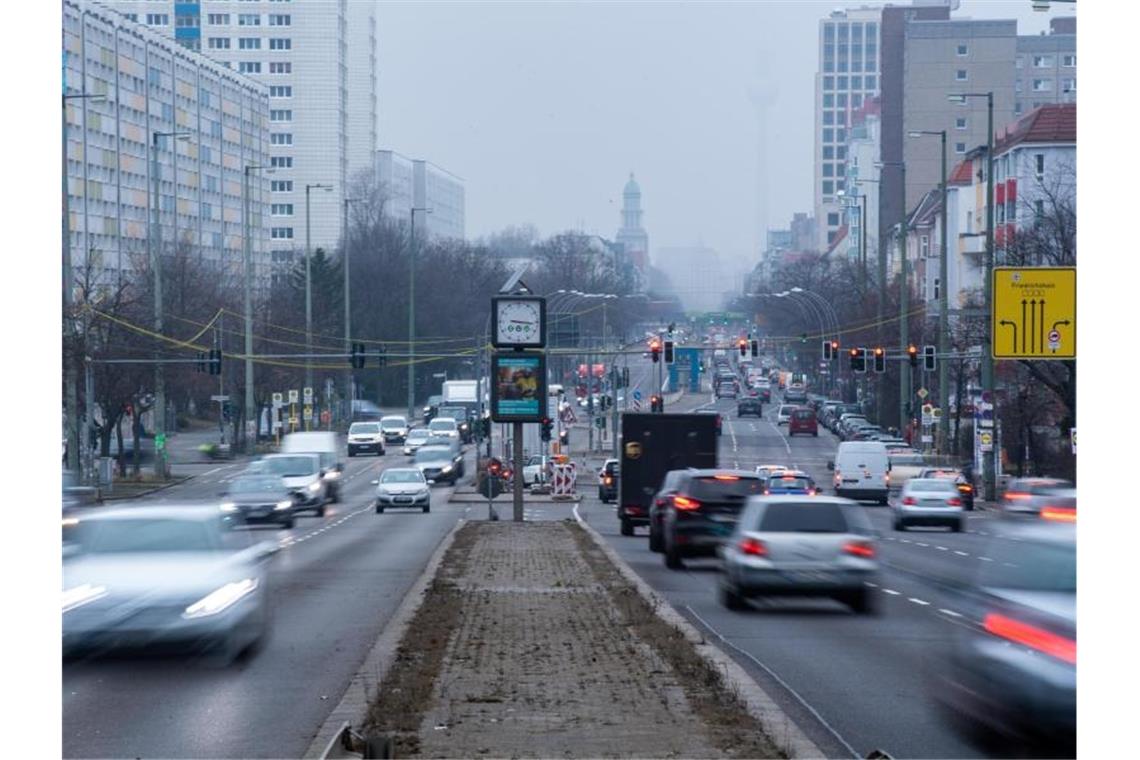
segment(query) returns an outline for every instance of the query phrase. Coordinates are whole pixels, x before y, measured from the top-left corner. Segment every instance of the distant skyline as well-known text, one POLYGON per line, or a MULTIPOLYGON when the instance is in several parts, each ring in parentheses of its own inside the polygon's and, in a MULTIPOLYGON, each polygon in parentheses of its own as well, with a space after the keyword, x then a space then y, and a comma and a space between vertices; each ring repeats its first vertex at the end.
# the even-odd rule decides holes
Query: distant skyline
MULTIPOLYGON (((620 225, 621 192, 631 170, 637 175, 651 248, 702 245, 717 249, 726 268, 738 271, 755 262, 763 220, 757 220, 757 162, 759 130, 753 96, 771 97, 773 118, 767 125, 768 228, 784 228, 793 212, 811 210, 813 93, 818 22, 833 9, 864 4, 814 0, 772 1, 743 3, 383 3, 380 16, 380 146, 434 162, 466 180, 467 234, 473 239, 513 225, 532 224, 545 236, 572 228, 612 238, 620 225)), ((963 0, 954 18, 1016 18, 1020 35, 1047 31, 1050 16, 1073 15, 1074 5, 1055 3, 1049 13, 1033 12, 1030 0, 963 0)))

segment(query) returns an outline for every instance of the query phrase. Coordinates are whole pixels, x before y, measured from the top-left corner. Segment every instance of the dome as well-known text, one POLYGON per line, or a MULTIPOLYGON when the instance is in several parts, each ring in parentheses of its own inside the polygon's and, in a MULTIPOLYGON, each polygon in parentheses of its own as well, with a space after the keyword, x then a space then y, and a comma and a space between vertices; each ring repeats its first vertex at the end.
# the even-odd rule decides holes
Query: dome
POLYGON ((624 188, 623 193, 625 195, 640 195, 640 188, 637 182, 635 181, 633 173, 631 171, 630 177, 624 188))

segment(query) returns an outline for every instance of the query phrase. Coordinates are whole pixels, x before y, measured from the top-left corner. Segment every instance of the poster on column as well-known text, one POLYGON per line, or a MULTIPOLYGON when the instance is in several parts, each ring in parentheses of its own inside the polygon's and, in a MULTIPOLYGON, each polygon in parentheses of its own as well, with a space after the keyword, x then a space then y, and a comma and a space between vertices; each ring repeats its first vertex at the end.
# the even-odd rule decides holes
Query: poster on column
POLYGON ((546 401, 547 393, 545 354, 524 352, 494 353, 491 364, 492 382, 491 414, 494 422, 540 422, 548 413, 546 401))

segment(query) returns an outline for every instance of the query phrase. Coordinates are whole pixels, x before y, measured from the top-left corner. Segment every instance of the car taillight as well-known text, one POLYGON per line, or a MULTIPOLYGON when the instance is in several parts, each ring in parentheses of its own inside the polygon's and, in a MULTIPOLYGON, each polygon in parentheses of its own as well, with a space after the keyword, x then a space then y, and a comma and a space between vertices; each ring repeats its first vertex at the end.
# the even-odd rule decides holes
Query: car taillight
POLYGON ((903 505, 907 505, 909 506, 917 504, 917 500, 912 496, 908 496, 903 498, 902 503, 903 505))
POLYGON ((953 506, 955 507, 962 506, 962 500, 956 497, 953 497, 947 500, 948 506, 953 506))
POLYGON ((1007 492, 1004 496, 1005 499, 1010 501, 1017 500, 1022 500, 1030 498, 1030 494, 1021 492, 1007 492))
POLYGON ((700 502, 691 498, 683 496, 674 496, 673 501, 674 507, 681 510, 688 511, 697 510, 700 506, 700 502))
POLYGON ((770 490, 768 489, 764 489, 763 493, 761 494, 766 496, 771 494, 770 490))
POLYGON ((762 557, 768 555, 768 551, 766 546, 762 540, 749 537, 742 540, 739 545, 739 549, 743 554, 751 556, 758 556, 762 557))
POLYGON ((843 545, 843 552, 855 556, 865 558, 873 558, 876 554, 874 547, 870 542, 864 541, 850 541, 843 545))
POLYGON ((989 613, 984 617, 983 627, 988 633, 1046 654, 1071 664, 1076 664, 1076 642, 1069 638, 1021 621, 996 613, 989 613))
POLYGON ((659 507, 663 506, 665 505, 667 500, 665 499, 659 498, 655 500, 655 505, 659 507))
POLYGON ((1076 522, 1076 509, 1072 508, 1049 506, 1041 508, 1040 517, 1045 520, 1060 522, 1076 522))
POLYGON ((973 490, 972 486, 965 484, 958 485, 958 490, 964 493, 971 493, 973 490))
POLYGON ((611 476, 605 476, 604 479, 604 485, 608 485, 612 484, 613 480, 611 476))

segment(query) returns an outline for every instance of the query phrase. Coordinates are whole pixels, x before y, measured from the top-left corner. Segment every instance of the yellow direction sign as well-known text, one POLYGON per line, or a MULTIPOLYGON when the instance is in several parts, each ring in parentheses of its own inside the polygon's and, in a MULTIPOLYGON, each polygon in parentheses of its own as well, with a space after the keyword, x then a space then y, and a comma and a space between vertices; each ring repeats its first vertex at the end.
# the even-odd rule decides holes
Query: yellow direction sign
POLYGON ((994 359, 1076 359, 1076 267, 995 267, 993 271, 993 305, 991 317, 992 350, 994 359))

